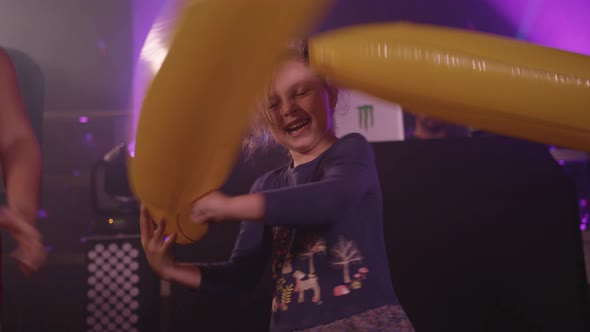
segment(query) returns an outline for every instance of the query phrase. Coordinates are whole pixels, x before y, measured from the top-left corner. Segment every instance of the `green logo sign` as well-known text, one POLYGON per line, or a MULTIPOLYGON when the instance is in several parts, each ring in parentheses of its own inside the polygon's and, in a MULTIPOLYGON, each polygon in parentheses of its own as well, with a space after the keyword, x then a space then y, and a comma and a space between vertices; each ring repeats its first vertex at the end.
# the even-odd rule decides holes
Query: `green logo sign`
POLYGON ((374 127, 374 120, 373 105, 362 105, 357 107, 359 114, 359 127, 366 130, 370 127, 374 127))

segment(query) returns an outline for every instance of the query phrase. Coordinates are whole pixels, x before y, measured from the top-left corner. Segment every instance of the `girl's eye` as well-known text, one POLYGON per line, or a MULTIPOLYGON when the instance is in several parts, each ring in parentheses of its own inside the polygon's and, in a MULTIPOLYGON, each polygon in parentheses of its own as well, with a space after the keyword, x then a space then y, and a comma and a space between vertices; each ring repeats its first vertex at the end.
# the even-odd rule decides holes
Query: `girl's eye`
POLYGON ((268 109, 270 110, 274 110, 278 105, 278 103, 274 102, 272 103, 270 103, 268 109))
POLYGON ((297 96, 303 96, 307 94, 308 92, 308 90, 301 90, 297 92, 296 95, 297 96))

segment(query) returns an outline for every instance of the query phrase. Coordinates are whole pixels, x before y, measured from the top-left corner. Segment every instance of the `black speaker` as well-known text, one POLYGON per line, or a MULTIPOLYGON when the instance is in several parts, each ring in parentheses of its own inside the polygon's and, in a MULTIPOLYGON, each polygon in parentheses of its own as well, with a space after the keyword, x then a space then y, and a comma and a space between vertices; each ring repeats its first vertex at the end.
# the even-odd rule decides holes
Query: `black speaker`
POLYGON ((86 292, 85 315, 86 331, 135 332, 154 332, 159 331, 159 281, 152 272, 144 256, 138 236, 129 236, 114 236, 90 237, 85 239, 86 263, 86 292))

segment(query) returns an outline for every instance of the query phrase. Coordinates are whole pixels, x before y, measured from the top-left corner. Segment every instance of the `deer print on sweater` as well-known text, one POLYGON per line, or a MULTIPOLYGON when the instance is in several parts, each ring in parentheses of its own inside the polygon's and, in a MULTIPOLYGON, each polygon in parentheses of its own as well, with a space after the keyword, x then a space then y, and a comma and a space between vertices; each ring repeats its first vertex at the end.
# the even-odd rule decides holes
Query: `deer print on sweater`
POLYGON ((296 279, 294 292, 298 292, 298 303, 304 302, 305 296, 305 291, 309 290, 313 290, 312 303, 319 303, 321 299, 320 296, 320 287, 318 283, 318 278, 316 277, 303 280, 307 275, 303 272, 298 270, 293 273, 293 277, 296 279))

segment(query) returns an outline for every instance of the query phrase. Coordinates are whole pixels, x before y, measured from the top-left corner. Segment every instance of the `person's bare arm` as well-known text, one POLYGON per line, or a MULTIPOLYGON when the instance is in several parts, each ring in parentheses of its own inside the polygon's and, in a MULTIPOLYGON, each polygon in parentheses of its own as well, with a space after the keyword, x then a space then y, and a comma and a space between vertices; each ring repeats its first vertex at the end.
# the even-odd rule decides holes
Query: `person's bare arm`
POLYGON ((41 167, 41 158, 40 147, 24 108, 20 93, 14 68, 6 53, 0 49, 0 159, 7 196, 9 209, 31 224, 35 224, 40 195, 41 167))

